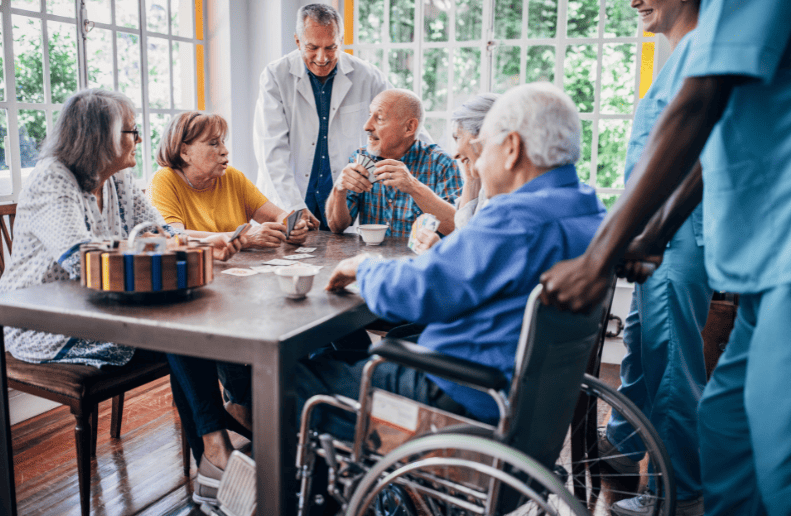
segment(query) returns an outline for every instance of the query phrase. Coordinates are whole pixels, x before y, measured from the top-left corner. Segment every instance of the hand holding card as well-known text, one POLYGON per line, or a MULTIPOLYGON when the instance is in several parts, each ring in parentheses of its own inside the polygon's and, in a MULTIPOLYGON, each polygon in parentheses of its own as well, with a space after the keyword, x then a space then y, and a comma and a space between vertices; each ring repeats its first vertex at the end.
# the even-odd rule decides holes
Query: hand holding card
POLYGON ((283 221, 283 223, 286 227, 286 239, 289 239, 291 233, 297 223, 301 218, 303 210, 301 208, 300 210, 292 211, 283 221))
POLYGON ((246 233, 250 228, 250 224, 248 223, 244 223, 236 228, 236 229, 232 235, 229 240, 229 242, 233 242, 234 241, 238 238, 246 233))

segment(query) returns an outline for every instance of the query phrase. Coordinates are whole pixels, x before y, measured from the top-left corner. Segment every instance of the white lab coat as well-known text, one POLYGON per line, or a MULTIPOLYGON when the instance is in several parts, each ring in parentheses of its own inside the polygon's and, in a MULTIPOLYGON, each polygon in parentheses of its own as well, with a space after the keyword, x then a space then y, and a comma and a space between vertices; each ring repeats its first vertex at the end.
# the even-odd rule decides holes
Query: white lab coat
MULTIPOLYGON (((256 105, 254 125, 254 149, 259 168, 257 186, 271 202, 286 210, 306 208, 304 200, 312 168, 319 125, 316 103, 308 74, 299 50, 295 50, 282 58, 269 64, 261 74, 259 95, 256 105)), ((386 80, 382 72, 374 66, 342 51, 333 81, 328 136, 329 159, 334 184, 354 151, 366 145, 367 137, 363 127, 369 116, 369 106, 374 97, 391 86, 386 80)))

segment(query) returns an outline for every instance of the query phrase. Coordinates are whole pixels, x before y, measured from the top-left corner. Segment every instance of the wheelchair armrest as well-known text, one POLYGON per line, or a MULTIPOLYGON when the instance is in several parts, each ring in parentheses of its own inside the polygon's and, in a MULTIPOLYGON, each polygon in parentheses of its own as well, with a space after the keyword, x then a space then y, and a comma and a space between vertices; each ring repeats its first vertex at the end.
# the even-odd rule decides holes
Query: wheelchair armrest
POLYGON ((394 362, 426 372, 459 383, 485 389, 504 390, 508 385, 508 380, 500 370, 464 359, 432 351, 422 346, 403 340, 385 338, 369 346, 369 353, 378 355, 389 361, 394 362))

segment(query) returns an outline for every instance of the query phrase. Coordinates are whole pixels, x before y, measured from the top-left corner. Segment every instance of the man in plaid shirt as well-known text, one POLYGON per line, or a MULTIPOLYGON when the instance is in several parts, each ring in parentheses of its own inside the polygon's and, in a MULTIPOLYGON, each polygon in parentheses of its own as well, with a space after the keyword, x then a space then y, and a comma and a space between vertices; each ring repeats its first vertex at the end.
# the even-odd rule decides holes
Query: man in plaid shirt
POLYGON ((376 96, 370 106, 370 116, 364 127, 368 135, 367 148, 356 151, 350 159, 350 163, 344 168, 329 197, 326 211, 329 227, 333 232, 340 233, 350 226, 358 215, 360 224, 389 224, 388 236, 407 237, 417 217, 423 213, 431 213, 440 221, 438 232, 446 235, 453 231, 455 209, 453 204, 462 186, 460 171, 452 157, 435 144, 428 144, 416 139, 424 117, 421 100, 409 90, 390 89, 376 96), (365 167, 354 160, 361 153, 377 162, 374 170, 377 180, 372 183, 365 167))

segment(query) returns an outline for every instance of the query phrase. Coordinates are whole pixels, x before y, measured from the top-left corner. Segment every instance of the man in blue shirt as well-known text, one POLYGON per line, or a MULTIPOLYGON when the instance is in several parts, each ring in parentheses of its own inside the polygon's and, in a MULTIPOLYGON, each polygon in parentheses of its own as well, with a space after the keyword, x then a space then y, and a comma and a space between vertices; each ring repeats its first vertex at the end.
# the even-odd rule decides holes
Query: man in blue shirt
MULTIPOLYGON (((791 131, 791 2, 784 0, 706 0, 701 7, 700 21, 691 47, 682 88, 656 126, 633 173, 632 186, 621 199, 581 258, 558 264, 541 279, 546 286, 545 301, 580 311, 595 302, 606 288, 606 277, 619 261, 630 241, 649 217, 674 191, 700 155, 703 172, 704 242, 707 274, 713 289, 740 293, 738 316, 728 344, 704 392, 699 409, 699 429, 704 500, 707 514, 791 515, 791 398, 788 394, 788 372, 791 368, 791 316, 791 131)), ((669 226, 679 225, 690 211, 681 209, 667 218, 669 226)), ((681 207, 695 206, 677 195, 681 207)))
POLYGON ((361 224, 390 224, 386 236, 407 237, 415 220, 421 213, 432 213, 439 221, 439 232, 447 235, 453 231, 455 211, 453 203, 460 192, 462 184, 460 171, 455 160, 438 146, 418 140, 417 136, 424 117, 422 102, 412 91, 392 89, 378 94, 370 104, 370 115, 363 128, 368 134, 367 150, 358 150, 352 155, 329 196, 326 213, 330 229, 335 232, 343 232, 359 214, 361 224), (376 160, 375 174, 378 179, 371 183, 366 167, 354 161, 358 153, 376 160))
MULTIPOLYGON (((383 261, 363 255, 340 262, 326 289, 339 290, 356 279, 371 311, 390 321, 411 321, 428 325, 417 342, 430 349, 498 368, 511 376, 525 304, 541 273, 557 261, 576 256, 584 250, 606 212, 591 187, 579 182, 574 165, 580 154, 580 123, 575 106, 567 95, 547 82, 514 87, 494 104, 479 135, 484 146, 478 164, 483 185, 492 199, 469 223, 415 259, 383 261)), ((494 402, 485 394, 418 371, 386 363, 375 370, 374 385, 450 411, 490 422, 499 416, 494 402)), ((310 395, 335 392, 356 399, 364 361, 351 365, 326 356, 301 362, 296 376, 299 408, 310 395)), ((324 415, 319 427, 346 440, 352 437, 353 421, 324 415)))

